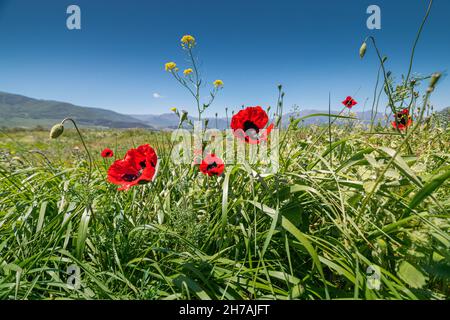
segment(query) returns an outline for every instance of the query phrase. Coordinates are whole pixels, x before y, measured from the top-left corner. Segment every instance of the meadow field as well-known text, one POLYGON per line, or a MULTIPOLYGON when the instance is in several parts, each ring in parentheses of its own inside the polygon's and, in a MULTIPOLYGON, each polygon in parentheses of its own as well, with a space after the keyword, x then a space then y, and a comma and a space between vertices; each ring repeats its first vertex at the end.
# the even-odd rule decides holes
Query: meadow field
POLYGON ((450 261, 449 241, 450 215, 449 129, 423 124, 410 138, 411 154, 402 143, 401 136, 390 130, 371 133, 357 124, 352 129, 341 126, 332 127, 331 133, 333 141, 330 146, 327 127, 291 127, 281 133, 285 142, 280 149, 280 166, 277 173, 258 176, 258 165, 241 164, 229 165, 221 177, 202 175, 195 165, 174 165, 169 158, 170 133, 152 132, 141 130, 83 130, 84 139, 93 157, 92 177, 88 185, 89 160, 75 130, 69 128, 58 140, 50 140, 47 131, 2 132, 0 147, 0 298, 5 299, 311 299, 447 299, 449 293, 450 261), (113 159, 100 157, 103 147, 111 147, 119 159, 130 148, 148 142, 157 150, 161 164, 155 181, 124 192, 106 181, 107 170, 113 159), (70 287, 68 268, 74 265, 80 268, 78 288, 70 287), (370 267, 380 271, 380 287, 369 285, 370 267))

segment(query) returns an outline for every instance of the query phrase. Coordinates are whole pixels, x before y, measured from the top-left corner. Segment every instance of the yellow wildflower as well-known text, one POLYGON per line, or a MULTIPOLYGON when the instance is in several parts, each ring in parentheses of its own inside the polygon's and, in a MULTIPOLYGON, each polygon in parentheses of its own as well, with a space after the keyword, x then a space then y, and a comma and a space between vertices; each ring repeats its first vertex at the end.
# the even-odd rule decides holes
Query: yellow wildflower
POLYGON ((190 68, 186 69, 183 71, 183 72, 185 76, 186 76, 192 73, 194 71, 190 68))
POLYGON ((167 71, 171 71, 176 68, 176 63, 174 62, 169 62, 165 64, 165 70, 167 71))
POLYGON ((181 39, 181 44, 183 48, 192 48, 194 47, 196 43, 195 42, 195 38, 193 36, 189 35, 184 35, 181 39))
POLYGON ((224 84, 222 80, 215 80, 213 83, 216 88, 223 87, 224 84))
POLYGON ((177 108, 175 107, 173 107, 169 109, 173 112, 177 112, 177 108))

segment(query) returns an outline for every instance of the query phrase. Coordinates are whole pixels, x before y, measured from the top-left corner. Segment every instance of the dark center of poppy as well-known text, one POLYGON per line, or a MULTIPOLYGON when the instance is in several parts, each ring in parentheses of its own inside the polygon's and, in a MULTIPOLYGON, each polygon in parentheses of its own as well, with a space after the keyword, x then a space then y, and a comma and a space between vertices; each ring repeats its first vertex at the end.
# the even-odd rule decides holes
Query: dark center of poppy
POLYGON ((214 168, 217 168, 217 164, 218 163, 214 162, 210 164, 208 164, 207 168, 207 172, 208 171, 214 168))
POLYGON ((398 113, 397 116, 397 120, 399 124, 406 125, 407 123, 408 116, 407 118, 407 116, 401 113, 398 113))
POLYGON ((122 176, 122 179, 127 182, 131 182, 137 180, 141 176, 143 172, 146 167, 146 161, 142 161, 138 164, 142 167, 141 168, 136 174, 131 173, 127 173, 122 176))
POLYGON ((352 100, 348 100, 347 102, 347 106, 351 106, 352 104, 352 100))
POLYGON ((259 129, 257 125, 253 122, 249 120, 247 120, 246 122, 245 120, 243 127, 244 125, 244 132, 246 132, 251 129, 253 129, 257 132, 255 133, 259 133, 259 129))

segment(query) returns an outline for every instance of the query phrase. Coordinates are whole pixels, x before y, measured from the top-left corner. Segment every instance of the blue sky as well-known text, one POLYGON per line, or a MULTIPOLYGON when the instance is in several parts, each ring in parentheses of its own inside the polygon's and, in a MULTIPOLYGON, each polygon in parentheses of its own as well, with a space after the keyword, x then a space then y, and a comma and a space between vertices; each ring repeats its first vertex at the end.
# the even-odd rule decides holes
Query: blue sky
MULTIPOLYGON (((162 68, 165 62, 175 60, 182 69, 188 62, 178 40, 185 34, 193 34, 199 42, 196 51, 200 59, 202 76, 208 84, 217 79, 222 79, 225 84, 209 113, 224 114, 224 108, 236 109, 241 105, 274 105, 277 97, 277 84, 282 83, 286 93, 285 110, 296 104, 302 109, 328 109, 328 92, 331 91, 333 109, 340 109, 339 103, 348 95, 354 95, 362 110, 366 98, 372 98, 378 64, 373 47, 369 46, 365 60, 360 60, 358 50, 366 35, 375 36, 382 53, 388 56, 387 68, 399 79, 407 71, 411 47, 427 6, 427 0, 406 0, 288 1, 238 0, 216 1, 133 0, 121 1, 93 0, 0 0, 0 91, 12 92, 38 98, 66 101, 79 105, 106 108, 123 113, 145 114, 166 112, 173 106, 195 112, 195 105, 191 96, 162 68), (72 4, 80 5, 82 15, 82 29, 69 31, 66 27, 66 8, 72 4), (381 7, 381 30, 367 30, 367 7, 373 3, 381 7), (153 98, 155 92, 163 97, 153 98)), ((422 74, 448 70, 450 63, 450 0, 436 0, 418 46, 413 71, 422 74)), ((444 78, 432 99, 437 109, 450 106, 449 79, 444 78)), ((209 86, 205 86, 202 91, 207 98, 209 86)))

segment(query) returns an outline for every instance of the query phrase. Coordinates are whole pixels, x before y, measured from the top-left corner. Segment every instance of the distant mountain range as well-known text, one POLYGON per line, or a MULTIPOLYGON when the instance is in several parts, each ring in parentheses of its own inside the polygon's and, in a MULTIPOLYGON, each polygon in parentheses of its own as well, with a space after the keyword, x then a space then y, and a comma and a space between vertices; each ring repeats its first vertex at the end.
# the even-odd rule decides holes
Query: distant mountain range
MULTIPOLYGON (((77 106, 69 103, 47 100, 41 100, 27 97, 20 95, 0 92, 0 127, 15 128, 33 128, 39 126, 48 128, 67 117, 70 117, 76 120, 78 124, 82 126, 104 128, 142 128, 158 130, 173 129, 178 126, 179 118, 173 113, 168 113, 157 115, 126 115, 104 109, 77 106)), ((284 116, 283 124, 286 125, 290 117, 296 118, 318 113, 327 113, 326 111, 308 109, 293 113, 289 113, 284 116)), ((215 118, 209 118, 209 128, 213 128, 224 129, 229 128, 229 123, 230 119, 222 118, 217 118, 217 127, 215 118)), ((301 125, 320 124, 328 124, 328 116, 320 116, 306 119, 301 125)), ((371 120, 371 110, 363 112, 356 112, 357 118, 367 123, 371 120)), ((377 113, 375 121, 385 122, 383 113, 377 113)), ((447 108, 440 112, 443 116, 448 115, 449 109, 447 108)), ((194 117, 189 118, 194 121, 194 117)))
POLYGON ((85 126, 113 128, 151 128, 153 127, 133 117, 117 113, 109 110, 77 106, 69 103, 46 100, 40 100, 15 94, 0 92, 0 127, 18 127, 31 128, 39 126, 49 127, 69 116, 77 120, 78 124, 85 126))
MULTIPOLYGON (((158 129, 172 129, 177 128, 179 120, 176 114, 172 113, 166 113, 159 115, 131 115, 131 116, 144 122, 158 129)), ((289 122, 290 117, 298 118, 314 114, 324 114, 328 111, 309 109, 298 112, 285 114, 283 118, 283 126, 286 126, 289 122)), ((207 128, 216 128, 221 130, 229 128, 229 124, 230 120, 222 117, 218 117, 216 125, 216 118, 208 118, 209 123, 207 128)), ((307 118, 300 124, 307 125, 315 124, 319 125, 328 123, 328 116, 317 116, 315 117, 307 118)), ((356 112, 356 116, 361 120, 370 121, 371 113, 370 110, 363 113, 361 112, 356 112)), ((375 121, 379 120, 383 122, 385 117, 379 112, 376 117, 375 121)), ((197 119, 194 117, 188 117, 193 122, 197 119)), ((334 123, 342 123, 342 119, 340 119, 334 123)), ((348 116, 346 112, 341 115, 348 116)), ((332 114, 336 114, 337 112, 332 111, 332 114)))

